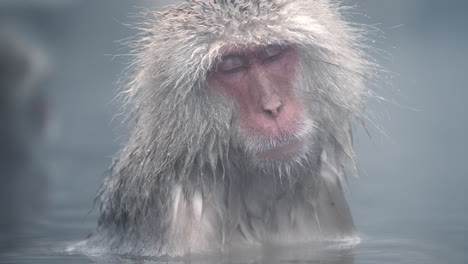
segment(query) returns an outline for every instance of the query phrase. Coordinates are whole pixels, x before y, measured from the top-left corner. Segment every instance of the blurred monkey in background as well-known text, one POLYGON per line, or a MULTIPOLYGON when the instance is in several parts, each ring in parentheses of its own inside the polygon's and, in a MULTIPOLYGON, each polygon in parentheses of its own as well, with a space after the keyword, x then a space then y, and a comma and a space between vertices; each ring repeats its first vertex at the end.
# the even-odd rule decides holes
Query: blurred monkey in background
POLYGON ((44 207, 46 199, 43 194, 47 184, 43 164, 43 156, 41 144, 46 123, 48 108, 45 88, 49 75, 49 61, 44 51, 21 34, 11 29, 7 30, 1 29, 0 34, 0 177, 1 181, 0 190, 0 205, 2 209, 2 216, 0 220, 0 228, 2 235, 0 239, 2 246, 13 246, 11 239, 15 232, 23 232, 25 225, 32 223, 31 219, 36 219, 44 207))
POLYGON ((346 170, 355 170, 355 156, 352 146, 352 122, 365 120, 365 102, 373 93, 365 87, 374 67, 365 53, 365 31, 345 20, 346 7, 333 0, 191 0, 158 12, 145 12, 145 21, 139 25, 140 35, 130 44, 134 50, 134 59, 130 68, 128 88, 124 93, 131 108, 135 123, 128 142, 116 159, 98 195, 101 213, 96 232, 77 246, 88 252, 111 252, 125 254, 156 256, 163 255, 176 256, 251 245, 278 244, 340 239, 355 236, 353 221, 343 191, 346 170))

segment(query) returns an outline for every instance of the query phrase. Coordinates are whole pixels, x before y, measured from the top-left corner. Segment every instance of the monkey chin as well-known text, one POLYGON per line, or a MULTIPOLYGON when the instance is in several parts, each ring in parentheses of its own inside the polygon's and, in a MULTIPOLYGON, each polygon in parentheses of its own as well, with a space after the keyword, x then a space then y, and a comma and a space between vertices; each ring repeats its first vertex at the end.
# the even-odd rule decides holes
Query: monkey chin
POLYGON ((304 152, 304 148, 305 146, 304 141, 297 139, 279 144, 273 148, 259 152, 255 155, 261 160, 268 160, 287 161, 304 152))
POLYGON ((250 138, 250 140, 246 140, 247 136, 241 139, 249 143, 244 145, 250 155, 247 156, 253 157, 253 162, 259 165, 265 164, 274 164, 278 165, 297 161, 301 161, 309 156, 310 152, 314 152, 314 141, 316 130, 313 122, 308 118, 304 118, 301 122, 291 123, 294 128, 289 131, 284 131, 275 135, 270 135, 266 138, 262 137, 250 138))

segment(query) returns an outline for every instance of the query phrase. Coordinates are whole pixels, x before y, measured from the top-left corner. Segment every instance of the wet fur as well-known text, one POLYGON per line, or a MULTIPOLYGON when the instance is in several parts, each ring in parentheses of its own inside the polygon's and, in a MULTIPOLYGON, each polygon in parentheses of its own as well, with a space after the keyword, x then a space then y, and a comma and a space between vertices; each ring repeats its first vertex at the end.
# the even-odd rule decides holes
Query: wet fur
POLYGON ((145 22, 140 25, 140 34, 132 44, 134 55, 126 97, 132 107, 135 123, 128 142, 117 158, 98 195, 101 214, 96 232, 79 247, 88 252, 109 252, 139 255, 178 255, 222 249, 231 246, 270 243, 287 243, 327 239, 338 239, 354 235, 353 222, 343 194, 342 186, 346 169, 355 170, 355 159, 352 147, 352 122, 364 119, 364 103, 371 93, 365 86, 372 66, 363 51, 363 31, 344 20, 343 15, 347 9, 334 1, 324 0, 238 0, 194 0, 170 7, 161 12, 147 11, 145 22), (299 137, 308 138, 307 153, 287 162, 260 162, 250 155, 248 149, 262 147, 254 140, 243 134, 236 123, 236 107, 225 98, 207 88, 206 76, 227 47, 271 44, 295 45, 300 52, 301 64, 297 75, 296 92, 307 108, 309 120, 304 124, 304 133, 299 137))

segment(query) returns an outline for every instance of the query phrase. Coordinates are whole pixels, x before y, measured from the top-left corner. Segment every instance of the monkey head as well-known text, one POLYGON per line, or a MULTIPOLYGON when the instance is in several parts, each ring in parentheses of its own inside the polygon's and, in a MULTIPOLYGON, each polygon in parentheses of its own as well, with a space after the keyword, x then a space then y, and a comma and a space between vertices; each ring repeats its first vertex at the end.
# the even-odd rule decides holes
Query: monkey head
POLYGON ((170 156, 175 158, 190 153, 194 156, 206 157, 233 150, 240 154, 247 163, 280 163, 309 158, 308 153, 320 153, 327 144, 330 152, 337 152, 353 164, 353 153, 350 136, 351 120, 362 118, 364 101, 371 94, 364 84, 371 66, 362 50, 361 32, 343 19, 342 7, 330 0, 258 1, 237 1, 223 0, 201 1, 196 0, 186 2, 162 12, 150 12, 142 26, 140 36, 135 43, 134 75, 128 93, 130 101, 136 101, 138 120, 142 125, 135 129, 140 139, 146 129, 147 142, 167 141, 176 130, 186 131, 191 134, 178 134, 179 139, 165 143, 158 149, 169 149, 171 143, 184 145, 173 145, 170 156), (223 146, 207 150, 204 144, 223 146), (205 142, 194 146, 193 142, 205 142))

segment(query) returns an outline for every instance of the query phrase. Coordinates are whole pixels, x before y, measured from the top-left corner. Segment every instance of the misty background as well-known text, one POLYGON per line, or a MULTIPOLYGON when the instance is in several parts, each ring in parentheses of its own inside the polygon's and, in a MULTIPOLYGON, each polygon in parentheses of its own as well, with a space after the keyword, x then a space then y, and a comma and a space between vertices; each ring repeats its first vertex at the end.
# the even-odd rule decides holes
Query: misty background
MULTIPOLYGON (((43 63, 37 66, 42 75, 25 96, 0 88, 0 102, 5 106, 0 115, 0 130, 13 129, 11 133, 0 134, 0 166, 0 263, 82 263, 90 260, 84 257, 56 256, 50 248, 59 248, 69 242, 84 239, 96 226, 97 212, 93 200, 113 157, 125 141, 127 128, 121 122, 122 105, 115 98, 118 92, 117 80, 126 65, 126 48, 117 42, 136 33, 126 25, 136 21, 132 16, 143 8, 155 8, 174 1, 82 0, 0 0, 0 34, 19 36, 27 51, 31 49, 41 54, 43 63), (6 125, 11 116, 27 125, 6 125), (14 100, 26 101, 20 110, 6 105, 23 105, 14 100), (20 144, 11 144, 15 137, 20 144)), ((359 178, 349 178, 348 197, 358 230, 363 234, 365 248, 357 258, 357 263, 431 263, 466 263, 468 243, 468 144, 468 103, 468 2, 460 0, 356 0, 345 2, 356 5, 357 13, 353 20, 370 26, 375 57, 385 70, 376 81, 376 92, 391 102, 369 102, 375 125, 368 124, 370 139, 361 128, 356 139, 359 162, 359 178)))

